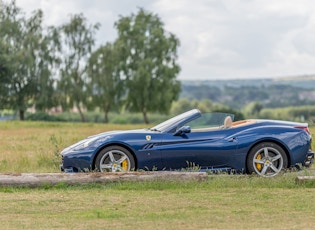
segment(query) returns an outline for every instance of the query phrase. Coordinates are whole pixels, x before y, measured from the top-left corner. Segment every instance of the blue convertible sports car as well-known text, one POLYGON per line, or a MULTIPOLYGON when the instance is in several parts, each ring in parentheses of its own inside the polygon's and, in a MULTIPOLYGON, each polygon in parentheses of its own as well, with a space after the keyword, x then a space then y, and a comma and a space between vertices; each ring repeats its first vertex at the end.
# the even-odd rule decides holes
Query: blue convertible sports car
POLYGON ((296 166, 310 167, 314 160, 314 154, 311 150, 311 137, 307 123, 303 123, 269 120, 245 120, 233 122, 234 115, 222 113, 209 113, 201 114, 199 110, 195 109, 170 119, 150 129, 105 132, 85 139, 61 151, 62 159, 61 170, 67 172, 81 172, 97 170, 103 172, 113 172, 137 170, 177 170, 186 169, 193 166, 201 170, 220 170, 247 173, 254 173, 268 177, 277 175, 283 169, 296 166))

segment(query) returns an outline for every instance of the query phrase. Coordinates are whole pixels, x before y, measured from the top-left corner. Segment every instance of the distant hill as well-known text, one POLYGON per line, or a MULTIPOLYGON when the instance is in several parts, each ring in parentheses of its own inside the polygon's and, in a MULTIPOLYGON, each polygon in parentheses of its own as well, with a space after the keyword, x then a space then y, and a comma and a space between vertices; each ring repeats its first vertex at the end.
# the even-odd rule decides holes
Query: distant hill
POLYGON ((308 89, 315 89, 315 75, 307 75, 305 76, 287 77, 264 79, 240 79, 218 80, 182 80, 182 85, 199 86, 203 85, 212 86, 217 87, 221 89, 226 86, 234 87, 251 86, 256 86, 258 87, 274 85, 289 85, 294 87, 298 87, 308 89))
POLYGON ((190 81, 186 80, 182 81, 182 90, 179 98, 186 98, 190 100, 195 100, 210 99, 211 101, 226 105, 233 109, 241 109, 245 106, 254 101, 262 104, 264 108, 274 108, 290 106, 311 105, 315 105, 315 76, 301 76, 297 77, 290 77, 270 79, 248 79, 218 80, 190 81))

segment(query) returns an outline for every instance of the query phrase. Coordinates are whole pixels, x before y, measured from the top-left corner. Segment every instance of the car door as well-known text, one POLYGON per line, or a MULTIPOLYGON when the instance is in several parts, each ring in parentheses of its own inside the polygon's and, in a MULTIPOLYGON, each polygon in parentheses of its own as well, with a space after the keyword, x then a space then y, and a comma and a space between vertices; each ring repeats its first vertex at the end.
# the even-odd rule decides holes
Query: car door
POLYGON ((165 134, 160 147, 163 166, 167 169, 176 169, 185 168, 193 166, 199 166, 202 168, 210 168, 225 167, 231 159, 237 148, 237 139, 233 138, 233 134, 232 130, 214 130, 216 131, 200 132, 191 132, 176 136, 171 133, 165 134))

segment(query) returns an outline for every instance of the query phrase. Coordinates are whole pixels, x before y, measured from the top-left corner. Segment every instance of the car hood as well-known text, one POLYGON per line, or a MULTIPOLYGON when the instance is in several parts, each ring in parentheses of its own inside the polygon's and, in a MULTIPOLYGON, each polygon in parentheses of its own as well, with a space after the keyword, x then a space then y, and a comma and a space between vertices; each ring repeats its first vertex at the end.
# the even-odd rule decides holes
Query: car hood
POLYGON ((135 133, 133 134, 138 134, 157 133, 148 129, 139 129, 137 130, 126 130, 120 131, 122 130, 104 132, 102 133, 91 136, 79 141, 64 149, 61 153, 62 154, 64 154, 70 151, 75 150, 78 148, 81 148, 78 146, 84 146, 86 143, 86 149, 90 144, 87 143, 99 142, 103 142, 107 140, 105 139, 112 139, 120 135, 128 134, 129 135, 135 133))
POLYGON ((86 139, 95 138, 100 137, 98 138, 102 138, 108 136, 114 136, 122 134, 133 134, 150 133, 155 132, 148 129, 138 129, 136 130, 121 130, 109 131, 101 133, 87 137, 86 139))

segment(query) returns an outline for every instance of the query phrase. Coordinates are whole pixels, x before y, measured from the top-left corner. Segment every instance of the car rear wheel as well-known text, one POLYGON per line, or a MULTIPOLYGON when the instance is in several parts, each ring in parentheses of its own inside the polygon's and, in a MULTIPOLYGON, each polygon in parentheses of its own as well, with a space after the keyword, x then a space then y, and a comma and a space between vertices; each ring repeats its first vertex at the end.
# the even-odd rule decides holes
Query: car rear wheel
POLYGON ((119 146, 110 146, 108 147, 103 149, 98 155, 95 162, 95 167, 101 172, 125 172, 130 171, 135 169, 135 162, 134 158, 130 152, 124 148, 119 146))
POLYGON ((267 177, 271 177, 276 175, 283 169, 288 167, 288 160, 285 151, 278 145, 274 143, 270 142, 265 142, 257 145, 252 149, 248 155, 247 162, 247 168, 249 173, 255 173, 261 176, 267 177))

